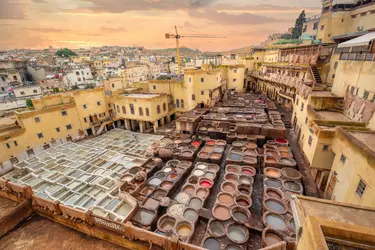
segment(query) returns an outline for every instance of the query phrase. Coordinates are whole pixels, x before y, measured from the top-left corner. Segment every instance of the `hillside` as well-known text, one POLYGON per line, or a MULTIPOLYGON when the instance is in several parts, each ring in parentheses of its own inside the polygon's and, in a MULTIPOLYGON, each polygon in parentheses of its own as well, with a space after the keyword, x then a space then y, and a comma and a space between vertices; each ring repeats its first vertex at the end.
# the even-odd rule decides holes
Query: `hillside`
MULTIPOLYGON (((176 48, 168 48, 164 49, 155 49, 151 50, 154 52, 165 53, 172 53, 176 51, 176 48)), ((198 51, 187 47, 181 46, 180 48, 180 52, 183 53, 193 53, 198 51)), ((200 52, 199 49, 198 52, 200 52)))
POLYGON ((226 52, 238 53, 243 54, 243 53, 247 53, 248 49, 250 49, 255 46, 248 46, 246 47, 238 48, 227 51, 226 52))

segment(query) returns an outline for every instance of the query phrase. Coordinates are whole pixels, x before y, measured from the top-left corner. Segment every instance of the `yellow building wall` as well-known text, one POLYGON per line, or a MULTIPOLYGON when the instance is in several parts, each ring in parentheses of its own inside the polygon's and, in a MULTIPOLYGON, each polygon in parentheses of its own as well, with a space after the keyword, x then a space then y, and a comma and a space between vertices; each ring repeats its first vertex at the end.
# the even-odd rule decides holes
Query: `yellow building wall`
POLYGON ((264 58, 264 62, 270 63, 275 62, 279 61, 278 60, 279 53, 279 49, 267 49, 265 52, 264 58))
POLYGON ((228 87, 229 89, 233 89, 233 88, 238 92, 243 92, 247 89, 242 87, 244 87, 244 85, 245 69, 243 65, 239 65, 238 67, 232 68, 228 68, 228 77, 227 75, 228 82, 228 87))
POLYGON ((336 175, 337 181, 333 193, 334 199, 342 202, 365 206, 375 207, 375 197, 374 193, 375 181, 375 167, 373 159, 366 158, 363 154, 354 148, 348 141, 337 136, 333 142, 332 147, 336 155, 332 168, 331 175, 335 172, 338 174, 336 175), (362 179, 367 185, 362 197, 360 197, 355 193, 360 179, 362 179), (340 159, 343 153, 347 159, 343 164, 340 159))

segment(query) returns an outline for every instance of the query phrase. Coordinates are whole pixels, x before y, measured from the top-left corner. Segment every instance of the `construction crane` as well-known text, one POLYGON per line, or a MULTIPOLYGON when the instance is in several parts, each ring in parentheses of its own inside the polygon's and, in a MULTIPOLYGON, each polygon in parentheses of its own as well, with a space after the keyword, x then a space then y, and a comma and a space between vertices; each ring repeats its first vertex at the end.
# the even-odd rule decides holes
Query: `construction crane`
POLYGON ((176 34, 166 33, 165 36, 166 39, 175 38, 176 40, 176 45, 177 53, 176 51, 178 66, 178 76, 182 75, 181 74, 181 70, 180 69, 181 65, 180 58, 180 53, 179 40, 184 37, 199 38, 227 38, 223 36, 217 36, 199 35, 200 34, 192 35, 181 35, 178 33, 177 26, 175 26, 175 30, 176 34))

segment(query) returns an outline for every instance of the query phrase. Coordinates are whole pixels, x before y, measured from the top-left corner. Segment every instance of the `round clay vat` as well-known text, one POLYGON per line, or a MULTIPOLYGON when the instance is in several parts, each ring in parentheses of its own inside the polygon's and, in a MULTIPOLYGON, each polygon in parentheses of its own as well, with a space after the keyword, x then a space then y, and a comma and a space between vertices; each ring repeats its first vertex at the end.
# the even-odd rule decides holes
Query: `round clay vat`
POLYGON ((244 134, 238 134, 237 137, 238 140, 245 140, 246 139, 246 135, 244 134))
POLYGON ((239 182, 240 184, 251 185, 249 186, 253 185, 254 181, 253 177, 246 175, 240 175, 239 180, 239 182))
POLYGON ((211 153, 209 158, 212 160, 219 160, 222 156, 222 154, 216 153, 211 153))
POLYGON ((266 198, 263 202, 264 210, 268 210, 268 211, 279 214, 283 214, 287 212, 287 209, 285 204, 281 201, 277 199, 273 198, 266 198))
POLYGON ((267 163, 269 163, 274 164, 278 162, 278 159, 276 157, 267 155, 265 161, 267 163))
POLYGON ((211 220, 208 224, 208 230, 211 235, 215 237, 221 237, 225 235, 226 234, 226 230, 224 225, 221 221, 215 220, 211 220))
POLYGON ((277 214, 270 212, 265 212, 263 215, 263 223, 267 226, 272 228, 276 230, 285 231, 287 228, 287 223, 285 219, 281 216, 277 214))
POLYGON ((287 146, 289 144, 288 140, 280 138, 281 139, 275 139, 276 144, 284 146, 287 146))
POLYGON ((279 149, 277 150, 282 151, 289 151, 290 150, 288 146, 280 145, 276 147, 279 149))
POLYGON ((290 152, 284 151, 279 151, 279 153, 280 157, 285 158, 293 158, 293 156, 290 152))
POLYGON ((208 159, 209 157, 209 153, 205 152, 200 152, 199 154, 198 152, 198 157, 202 159, 208 159))
POLYGON ((195 192, 196 196, 203 200, 209 195, 209 193, 208 189, 202 188, 198 188, 195 192))
POLYGON ((173 182, 167 181, 165 181, 161 183, 160 186, 162 189, 169 191, 173 186, 173 182))
POLYGON ((277 145, 275 141, 273 140, 267 140, 267 144, 272 145, 277 145))
POLYGON ((207 165, 202 163, 198 163, 196 166, 196 169, 204 170, 207 169, 207 165))
POLYGON ((133 167, 129 169, 129 173, 134 175, 135 174, 142 170, 142 168, 140 167, 133 167))
POLYGON ((212 172, 206 172, 204 176, 205 177, 212 180, 215 179, 216 176, 217 175, 212 172))
POLYGON ((239 244, 241 244, 246 243, 249 237, 249 232, 247 228, 239 224, 234 223, 230 225, 229 226, 227 232, 227 237, 233 242, 239 244))
POLYGON ((224 221, 230 219, 230 211, 228 207, 226 206, 220 205, 216 205, 213 209, 212 211, 213 217, 217 219, 217 220, 224 221))
POLYGON ((292 168, 283 168, 281 171, 281 173, 285 178, 293 180, 300 180, 302 177, 301 173, 298 171, 292 168))
POLYGON ((223 205, 230 206, 233 204, 234 204, 234 198, 232 194, 226 193, 220 193, 217 198, 217 201, 219 201, 219 203, 223 205))
POLYGON ((226 168, 226 172, 235 173, 236 173, 236 174, 240 172, 240 168, 239 166, 231 165, 227 165, 226 168))
POLYGON ((216 153, 222 154, 224 151, 224 147, 220 146, 216 146, 213 151, 216 153))
POLYGON ((290 180, 286 180, 288 181, 283 181, 282 186, 287 190, 291 192, 298 193, 302 193, 303 189, 302 185, 298 182, 297 182, 290 180))
POLYGON ((125 182, 129 182, 133 179, 134 175, 130 174, 126 174, 121 177, 121 181, 125 182))
POLYGON ((280 161, 281 164, 291 167, 296 167, 297 163, 294 159, 290 158, 281 158, 280 161))
POLYGON ((190 167, 192 165, 190 163, 186 162, 181 162, 179 165, 180 168, 186 169, 190 167))
POLYGON ((232 147, 243 147, 244 145, 245 144, 241 141, 235 141, 232 143, 232 147))
POLYGON ((274 198, 280 200, 282 200, 284 197, 283 193, 278 189, 277 188, 267 187, 265 190, 265 194, 267 197, 274 198))
POLYGON ((220 168, 218 165, 210 164, 208 167, 207 171, 208 169, 208 171, 216 173, 217 172, 221 169, 220 168))
POLYGON ((184 219, 186 220, 194 223, 198 218, 198 213, 195 209, 191 208, 186 208, 183 214, 184 219))
POLYGON ((198 183, 198 179, 200 179, 196 176, 191 176, 188 178, 188 182, 191 184, 195 184, 194 185, 198 183))
POLYGON ((232 151, 232 152, 229 153, 227 158, 232 161, 241 161, 243 160, 243 156, 241 152, 241 155, 240 153, 236 153, 232 151))
POLYGON ((195 176, 200 177, 204 175, 205 173, 203 170, 197 169, 195 170, 194 170, 192 174, 195 176))
POLYGON ((161 190, 160 189, 156 190, 153 194, 154 198, 156 199, 160 199, 166 197, 167 193, 165 190, 161 190))
POLYGON ((216 140, 216 145, 220 146, 224 146, 228 143, 224 140, 216 140))
POLYGON ((195 186, 193 185, 187 184, 189 185, 185 185, 182 189, 183 192, 188 194, 191 195, 193 194, 195 190, 195 186))
POLYGON ((234 193, 236 190, 237 185, 234 182, 226 181, 222 183, 221 188, 221 189, 223 192, 234 193))
POLYGON ((265 155, 270 156, 276 157, 276 159, 279 155, 279 152, 275 150, 272 150, 269 149, 265 150, 265 155))
POLYGON ((242 174, 253 177, 256 175, 256 169, 250 166, 245 166, 247 167, 242 167, 241 171, 241 175, 242 174))
POLYGON ((155 178, 156 177, 160 179, 163 179, 167 176, 166 173, 162 172, 157 172, 159 173, 155 174, 155 178))
POLYGON ((199 130, 201 132, 206 132, 207 130, 207 128, 205 127, 200 127, 199 130))
POLYGON ((161 184, 162 180, 158 178, 154 177, 152 178, 150 178, 148 182, 149 185, 155 186, 159 186, 161 184))
POLYGON ((210 237, 205 240, 204 239, 203 247, 204 249, 215 250, 221 250, 221 245, 219 241, 215 238, 210 237))
POLYGON ((226 246, 225 249, 226 250, 242 250, 242 248, 236 245, 230 244, 226 246))
POLYGON ((182 140, 181 139, 177 139, 173 142, 176 144, 178 144, 182 143, 182 140))
POLYGON ((192 140, 188 138, 187 138, 183 140, 183 143, 186 144, 190 144, 192 140))
POLYGON ((174 218, 168 215, 163 215, 159 220, 157 224, 158 229, 163 232, 166 232, 174 229, 176 221, 174 218))
POLYGON ((182 156, 186 157, 190 157, 194 154, 193 153, 192 151, 183 151, 181 154, 182 156))
POLYGON ((266 228, 262 233, 262 246, 265 247, 273 245, 278 243, 282 241, 284 241, 284 236, 278 231, 271 228, 266 228))
POLYGON ((170 173, 172 170, 172 168, 168 166, 167 166, 163 168, 163 172, 168 173, 170 173))
POLYGON ((240 224, 248 223, 250 221, 251 215, 248 209, 244 207, 240 206, 236 206, 231 209, 231 216, 233 220, 240 224))
POLYGON ((257 152, 253 151, 255 150, 250 149, 247 149, 242 151, 245 155, 245 156, 249 156, 256 157, 257 156, 257 152))
POLYGON ((175 200, 180 203, 184 204, 188 204, 189 200, 190 200, 190 196, 186 193, 185 192, 181 192, 179 193, 175 196, 175 200))
POLYGON ((241 206, 246 208, 249 209, 250 209, 252 205, 252 201, 250 197, 246 195, 241 194, 236 196, 235 201, 237 205, 237 206, 241 206))
POLYGON ((167 166, 178 166, 180 162, 179 160, 171 160, 167 162, 167 166))
POLYGON ((237 189, 241 194, 251 196, 252 194, 252 186, 243 184, 239 184, 241 185, 238 185, 237 189))
POLYGON ((238 181, 239 177, 237 174, 231 173, 227 173, 226 175, 225 173, 224 179, 228 181, 238 181))
POLYGON ((215 141, 213 140, 207 140, 206 143, 206 145, 210 145, 211 146, 215 145, 215 141))
POLYGON ((179 176, 175 173, 171 173, 167 175, 167 179, 173 181, 177 179, 178 177, 179 176))
POLYGON ((247 142, 245 145, 245 147, 249 150, 253 150, 258 148, 256 147, 258 147, 256 143, 251 142, 247 142))
POLYGON ((211 188, 213 185, 213 181, 207 178, 201 178, 199 182, 200 187, 207 188, 211 188))
POLYGON ((278 179, 271 178, 267 178, 264 182, 264 184, 266 187, 281 188, 282 186, 282 184, 280 180, 278 179))
POLYGON ((192 228, 191 224, 185 221, 184 221, 177 223, 176 230, 177 234, 182 238, 187 238, 191 236, 193 234, 194 230, 192 228))
POLYGON ((146 186, 141 190, 141 194, 145 195, 146 196, 150 195, 154 190, 156 188, 152 186, 146 186))
POLYGON ((198 141, 193 141, 191 144, 194 148, 199 147, 201 143, 198 141))
POLYGON ((244 156, 243 160, 245 164, 248 164, 253 165, 257 164, 257 159, 255 157, 249 156, 244 156))
POLYGON ((185 206, 186 205, 177 203, 175 204, 174 204, 169 207, 168 206, 167 213, 175 218, 177 217, 181 217, 183 216, 184 208, 185 210, 185 206))
POLYGON ((198 210, 202 207, 203 203, 203 202, 200 198, 194 197, 193 196, 190 200, 189 205, 195 209, 198 210))
POLYGON ((264 174, 266 177, 273 178, 279 178, 281 177, 281 173, 279 169, 270 167, 266 167, 265 169, 264 167, 264 174))

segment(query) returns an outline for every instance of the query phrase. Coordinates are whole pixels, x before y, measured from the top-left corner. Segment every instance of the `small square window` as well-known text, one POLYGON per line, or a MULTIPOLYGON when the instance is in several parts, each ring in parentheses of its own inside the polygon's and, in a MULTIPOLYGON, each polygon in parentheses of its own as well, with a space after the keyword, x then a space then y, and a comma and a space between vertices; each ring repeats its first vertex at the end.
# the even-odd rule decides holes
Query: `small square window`
POLYGON ((97 105, 100 106, 101 104, 100 100, 99 102, 98 100, 97 105))
POLYGON ((369 92, 368 91, 364 91, 363 98, 363 99, 367 100, 369 96, 369 92))
POLYGON ((114 86, 116 85, 112 84, 112 88, 116 87, 114 86))
POLYGON ((83 108, 86 109, 87 107, 87 105, 85 104, 83 104, 83 108))
POLYGON ((296 102, 296 106, 300 105, 299 104, 299 99, 297 97, 296 102))
POLYGON ((108 107, 111 108, 111 104, 109 103, 108 102, 108 107))
POLYGON ((85 116, 84 121, 86 124, 87 122, 87 118, 85 116))
POLYGON ((62 116, 67 116, 67 112, 65 111, 63 111, 61 112, 62 116))
POLYGON ((43 138, 43 133, 38 133, 37 135, 39 139, 43 138))
POLYGON ((72 125, 68 124, 70 125, 66 125, 67 130, 68 130, 72 129, 72 125))
POLYGON ((340 157, 340 161, 342 164, 346 164, 345 163, 347 159, 346 156, 342 154, 340 157))
POLYGON ((234 69, 233 72, 236 73, 237 73, 237 69, 234 69))
POLYGON ((323 151, 328 151, 329 147, 329 145, 323 145, 323 151))
POLYGON ((335 78, 335 74, 332 74, 332 78, 335 78))
POLYGON ((350 90, 351 94, 354 94, 355 87, 351 87, 351 92, 350 90))
POLYGON ((324 30, 324 27, 326 26, 322 25, 321 24, 320 30, 324 30))
POLYGON ((20 93, 21 95, 25 95, 25 91, 21 91, 20 93))
POLYGON ((233 82, 236 82, 237 79, 235 78, 234 77, 233 82))
POLYGON ((18 146, 18 145, 17 141, 14 141, 14 145, 17 146, 18 146))
POLYGON ((204 81, 204 78, 201 78, 201 83, 205 82, 204 81))
POLYGON ((304 103, 302 103, 301 106, 300 111, 303 111, 304 107, 304 103))
POLYGON ((8 143, 6 143, 6 147, 9 149, 10 148, 10 144, 8 143))
POLYGON ((337 69, 338 66, 338 62, 335 62, 334 67, 334 69, 337 69))
POLYGON ((60 128, 58 126, 56 129, 56 132, 60 132, 60 128))
POLYGON ((192 82, 192 78, 189 78, 189 82, 192 82))
POLYGON ((34 88, 33 93, 37 93, 37 89, 36 91, 34 88))
POLYGON ((308 122, 308 117, 306 117, 305 120, 305 124, 309 123, 308 122))
POLYGON ((36 117, 34 118, 35 122, 39 123, 40 122, 40 118, 38 117, 36 117))
POLYGON ((153 89, 156 90, 156 86, 154 85, 153 84, 153 89))
POLYGON ((204 95, 204 91, 201 91, 201 95, 204 95))
POLYGON ((364 181, 360 180, 356 189, 356 194, 360 197, 362 197, 364 192, 365 192, 366 186, 367 186, 364 181))
POLYGON ((313 138, 310 136, 309 137, 308 142, 309 146, 311 146, 313 138))

